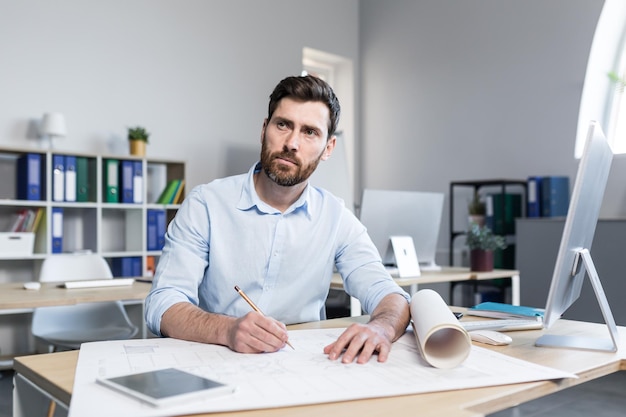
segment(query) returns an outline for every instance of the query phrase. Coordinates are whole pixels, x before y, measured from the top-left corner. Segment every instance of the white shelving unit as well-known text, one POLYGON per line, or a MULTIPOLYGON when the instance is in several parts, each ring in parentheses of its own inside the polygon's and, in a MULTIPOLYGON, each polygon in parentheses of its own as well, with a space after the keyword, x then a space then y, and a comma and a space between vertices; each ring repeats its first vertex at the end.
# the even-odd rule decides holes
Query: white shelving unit
POLYGON ((16 282, 37 280, 42 259, 55 255, 52 250, 52 209, 58 207, 63 209, 63 252, 90 251, 100 254, 110 262, 119 257, 141 257, 141 270, 145 273, 148 267, 148 257, 155 256, 155 265, 161 251, 147 251, 147 209, 165 209, 167 224, 173 218, 180 205, 155 203, 168 181, 185 178, 185 162, 181 161, 128 156, 73 153, 62 150, 43 150, 0 147, 0 232, 7 231, 16 213, 21 210, 42 208, 44 213, 36 233, 33 252, 20 255, 0 253, 0 282, 16 282), (107 202, 104 195, 104 161, 109 159, 141 161, 143 176, 142 203, 123 203, 107 202), (68 202, 52 201, 53 155, 70 155, 87 159, 89 190, 87 202, 68 202), (41 201, 17 199, 17 161, 20 156, 31 153, 41 155, 41 201))

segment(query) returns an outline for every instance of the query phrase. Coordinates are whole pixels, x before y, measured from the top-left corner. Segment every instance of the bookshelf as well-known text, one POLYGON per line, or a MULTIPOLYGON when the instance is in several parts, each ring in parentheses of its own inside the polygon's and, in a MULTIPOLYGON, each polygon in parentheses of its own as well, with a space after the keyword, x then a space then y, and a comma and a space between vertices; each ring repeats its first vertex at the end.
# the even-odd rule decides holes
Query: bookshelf
POLYGON ((59 231, 62 236, 62 253, 89 251, 102 255, 114 270, 121 258, 132 257, 137 259, 136 269, 143 275, 159 260, 160 250, 148 250, 148 210, 159 210, 164 212, 166 226, 174 216, 180 204, 156 204, 157 200, 167 184, 174 180, 183 180, 182 196, 184 197, 185 162, 175 160, 129 156, 74 153, 63 150, 43 150, 0 147, 0 175, 3 179, 0 185, 0 245, 11 245, 7 238, 7 233, 18 212, 26 210, 43 210, 43 215, 34 236, 33 250, 20 253, 0 251, 0 282, 17 282, 38 280, 38 275, 42 260, 59 253, 53 242, 59 231), (36 155, 39 159, 39 199, 22 199, 24 182, 18 185, 18 177, 25 174, 19 162, 24 155, 36 155), (69 176, 76 189, 76 201, 59 201, 59 171, 54 163, 59 161, 58 155, 65 156, 69 164, 76 160, 75 180, 69 176), (111 201, 107 194, 111 181, 116 179, 121 194, 124 178, 121 168, 123 162, 127 162, 135 167, 131 183, 134 202, 111 201), (114 173, 106 172, 107 161, 118 161, 118 170, 114 173), (59 230, 57 212, 61 212, 61 226, 59 230))
MULTIPOLYGON (((495 233, 504 236, 509 246, 504 254, 502 250, 498 262, 503 265, 496 265, 496 268, 505 269, 516 269, 514 256, 515 248, 515 231, 509 227, 510 222, 514 225, 514 217, 524 217, 527 203, 527 181, 512 179, 488 179, 483 180, 454 181, 450 183, 449 222, 450 227, 449 250, 449 265, 454 266, 455 242, 458 238, 467 234, 468 222, 464 220, 462 226, 458 220, 459 213, 463 211, 463 217, 467 219, 467 203, 476 192, 484 196, 488 194, 501 196, 498 201, 492 200, 492 213, 496 228, 492 227, 495 233), (520 211, 518 216, 512 208, 511 203, 506 197, 511 191, 520 195, 519 205, 520 211), (458 211, 457 202, 461 198, 462 208, 458 211)), ((452 303, 454 287, 462 283, 451 283, 450 292, 450 298, 452 303)), ((496 288, 503 294, 505 289, 500 288, 501 279, 494 282, 496 288)), ((470 301, 470 305, 475 303, 470 301)), ((459 305, 464 303, 456 303, 459 305)))

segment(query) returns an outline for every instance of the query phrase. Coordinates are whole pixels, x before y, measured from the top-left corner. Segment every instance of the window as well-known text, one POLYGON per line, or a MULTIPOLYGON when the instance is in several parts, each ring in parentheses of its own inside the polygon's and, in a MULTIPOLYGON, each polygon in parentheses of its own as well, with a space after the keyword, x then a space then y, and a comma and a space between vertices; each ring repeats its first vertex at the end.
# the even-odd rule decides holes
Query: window
POLYGON ((626 91, 609 78, 609 73, 614 72, 626 80, 626 3, 622 0, 606 0, 599 18, 590 53, 580 107, 576 140, 575 155, 578 159, 581 156, 590 120, 595 120, 599 122, 613 148, 615 153, 626 153, 626 91))

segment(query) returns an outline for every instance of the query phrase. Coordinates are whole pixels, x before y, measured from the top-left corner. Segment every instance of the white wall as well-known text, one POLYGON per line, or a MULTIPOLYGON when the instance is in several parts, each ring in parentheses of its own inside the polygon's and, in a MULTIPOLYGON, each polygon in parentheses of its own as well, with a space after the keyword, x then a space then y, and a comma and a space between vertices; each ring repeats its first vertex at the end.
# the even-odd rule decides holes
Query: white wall
POLYGON ((47 110, 65 113, 69 135, 58 144, 60 149, 90 152, 109 152, 111 141, 122 152, 127 153, 126 126, 138 124, 145 126, 151 133, 148 156, 187 160, 187 183, 192 186, 226 175, 245 172, 259 156, 261 123, 266 115, 269 94, 280 79, 301 73, 302 47, 311 47, 358 61, 358 1, 321 0, 313 3, 301 0, 131 0, 88 1, 78 0, 26 0, 17 2, 0 0, 0 145, 37 146, 34 124, 47 110))
MULTIPOLYGON (((443 192, 447 195, 450 181, 495 178, 525 179, 529 175, 569 175, 573 182, 577 166, 574 149, 580 100, 588 56, 596 24, 603 4, 603 0, 477 0, 469 1, 447 0, 431 1, 399 0, 392 2, 362 0, 360 4, 361 46, 362 141, 361 158, 362 187, 443 192)), ((602 211, 603 217, 626 217, 625 158, 617 158, 614 164, 602 211)), ((447 200, 439 245, 445 252, 449 239, 447 200)))

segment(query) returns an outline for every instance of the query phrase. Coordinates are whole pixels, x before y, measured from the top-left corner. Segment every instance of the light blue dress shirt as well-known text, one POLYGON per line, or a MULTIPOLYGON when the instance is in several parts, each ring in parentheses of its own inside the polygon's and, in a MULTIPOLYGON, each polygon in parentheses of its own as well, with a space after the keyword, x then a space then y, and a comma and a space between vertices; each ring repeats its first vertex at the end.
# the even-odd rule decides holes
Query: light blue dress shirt
POLYGON ((409 300, 408 294, 397 285, 385 270, 378 253, 364 227, 339 199, 325 190, 308 185, 299 199, 283 213, 264 203, 255 192, 253 175, 260 166, 255 165, 245 174, 220 179, 194 188, 188 195, 168 228, 163 251, 158 263, 151 291, 146 300, 146 323, 154 334, 160 335, 161 317, 168 308, 179 302, 191 302, 206 311, 238 317, 245 315, 252 309, 234 289, 237 284, 265 314, 287 324, 315 321, 325 318, 325 305, 334 266, 343 278, 346 292, 360 300, 365 311, 371 313, 384 296, 396 292, 409 300))

